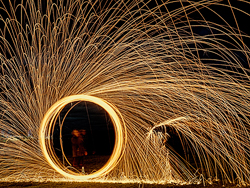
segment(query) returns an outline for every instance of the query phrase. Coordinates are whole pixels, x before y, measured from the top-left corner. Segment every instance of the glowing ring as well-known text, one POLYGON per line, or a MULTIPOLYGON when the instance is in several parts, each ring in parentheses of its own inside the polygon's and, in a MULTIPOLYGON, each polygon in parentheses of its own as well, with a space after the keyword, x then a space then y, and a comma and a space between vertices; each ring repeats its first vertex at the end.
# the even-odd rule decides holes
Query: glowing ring
POLYGON ((85 95, 73 95, 64 98, 58 101, 53 105, 50 108, 46 113, 40 125, 39 138, 40 146, 44 156, 50 165, 58 172, 64 176, 72 179, 83 180, 99 177, 108 173, 114 168, 121 157, 123 152, 123 146, 126 141, 126 137, 123 125, 120 120, 121 115, 118 110, 114 106, 107 102, 102 99, 96 97, 85 95), (108 162, 100 169, 92 174, 86 175, 82 175, 78 173, 71 172, 67 172, 60 167, 55 162, 51 157, 48 152, 48 147, 52 147, 46 142, 46 138, 50 141, 50 130, 53 123, 52 123, 56 118, 59 112, 68 104, 72 102, 76 102, 77 101, 85 101, 94 103, 102 107, 110 116, 112 120, 114 125, 115 135, 115 143, 113 151, 110 157, 108 162), (120 117, 119 119, 118 113, 120 117))

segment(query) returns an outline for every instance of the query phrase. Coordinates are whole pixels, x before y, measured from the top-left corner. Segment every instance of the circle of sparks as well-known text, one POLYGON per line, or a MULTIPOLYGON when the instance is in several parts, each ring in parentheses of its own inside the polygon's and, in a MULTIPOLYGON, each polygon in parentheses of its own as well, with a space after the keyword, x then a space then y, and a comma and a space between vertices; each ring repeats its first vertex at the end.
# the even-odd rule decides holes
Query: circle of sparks
POLYGON ((103 100, 97 97, 90 96, 86 95, 73 95, 64 98, 58 101, 53 105, 50 108, 45 115, 40 125, 39 137, 41 149, 45 157, 48 162, 54 169, 65 177, 73 179, 83 180, 95 178, 106 174, 112 170, 116 165, 122 155, 123 145, 125 141, 124 136, 122 124, 118 115, 117 114, 117 110, 114 106, 103 100), (113 122, 115 133, 115 143, 114 148, 109 160, 102 168, 95 172, 87 175, 83 175, 78 173, 73 172, 67 169, 62 165, 58 162, 57 158, 53 152, 50 142, 49 143, 52 128, 54 124, 53 122, 57 119, 58 115, 65 106, 70 103, 76 101, 85 101, 94 103, 102 107, 110 116, 113 122))

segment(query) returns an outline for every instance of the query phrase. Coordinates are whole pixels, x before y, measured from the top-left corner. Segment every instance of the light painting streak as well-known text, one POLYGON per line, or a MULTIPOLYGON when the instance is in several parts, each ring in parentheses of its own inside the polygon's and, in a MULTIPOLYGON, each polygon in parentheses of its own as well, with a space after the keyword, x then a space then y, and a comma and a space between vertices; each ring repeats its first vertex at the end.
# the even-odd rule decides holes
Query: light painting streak
POLYGON ((191 0, 141 1, 137 0, 117 1, 84 0, 80 1, 69 0, 27 1, 18 0, 8 6, 9 1, 0 0, 1 7, 0 24, 0 129, 1 133, 0 152, 0 177, 2 181, 70 181, 91 179, 91 181, 149 182, 160 183, 191 183, 212 182, 216 180, 244 185, 250 184, 250 111, 249 48, 246 42, 250 37, 240 30, 238 12, 249 19, 249 13, 237 7, 240 3, 249 7, 249 1, 238 1, 236 6, 233 1, 208 0, 191 0), (72 100, 91 101, 103 107, 110 115, 115 125, 116 137, 116 146, 108 163, 96 172, 85 176, 75 174, 62 166, 55 158, 55 154, 47 136, 51 135, 51 128, 60 110, 72 100), (184 156, 169 142, 176 137, 184 151, 184 156), (228 9, 233 19, 232 24, 220 10, 228 9), (210 14, 203 14, 205 9, 210 14), (215 20, 209 19, 215 16, 215 20))
POLYGON ((93 178, 105 175, 115 167, 122 155, 126 140, 126 136, 124 133, 124 128, 121 123, 120 118, 117 114, 112 106, 105 101, 96 97, 84 95, 74 95, 72 96, 66 97, 60 100, 53 105, 52 106, 45 115, 41 123, 39 137, 41 149, 46 159, 53 168, 58 172, 64 176, 68 178, 80 180, 92 179, 93 178), (56 120, 58 113, 60 113, 61 109, 71 102, 75 102, 77 101, 83 101, 92 102, 100 106, 107 111, 113 121, 115 130, 115 144, 113 152, 110 157, 110 159, 102 168, 95 172, 88 175, 82 175, 68 170, 67 173, 64 169, 62 164, 59 166, 53 162, 59 160, 54 155, 50 156, 47 151, 48 150, 52 151, 52 148, 46 148, 52 146, 47 146, 46 141, 50 142, 51 129, 53 125, 53 120, 56 120))

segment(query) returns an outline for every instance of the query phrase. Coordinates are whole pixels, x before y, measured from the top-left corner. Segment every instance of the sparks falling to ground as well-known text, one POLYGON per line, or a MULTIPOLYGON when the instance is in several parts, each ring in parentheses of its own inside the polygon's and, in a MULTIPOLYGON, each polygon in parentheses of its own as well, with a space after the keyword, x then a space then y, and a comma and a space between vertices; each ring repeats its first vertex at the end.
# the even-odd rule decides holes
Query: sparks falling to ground
MULTIPOLYGON (((205 1, 149 1, 130 0, 126 1, 69 1, 59 0, 55 1, 29 0, 25 2, 18 0, 12 3, 1 0, 0 69, 0 120, 1 138, 0 179, 6 181, 51 179, 65 181, 70 181, 76 177, 66 175, 71 173, 58 162, 52 164, 50 159, 56 160, 50 147, 50 121, 45 123, 48 111, 53 105, 69 96, 84 96, 104 101, 115 115, 110 115, 116 131, 116 142, 113 153, 104 171, 96 176, 76 175, 78 179, 89 178, 93 181, 148 181, 161 183, 176 182, 182 183, 217 180, 245 185, 250 184, 250 141, 249 130, 250 112, 249 49, 246 42, 249 37, 240 29, 239 14, 249 19, 247 12, 228 1, 215 0, 205 1), (179 150, 171 141, 174 137, 183 149, 179 150), (225 18, 230 16, 231 22, 225 18), (28 139, 27 134, 32 135, 28 139)), ((248 6, 248 2, 241 1, 242 6, 248 6)), ((59 114, 53 114, 52 121, 59 114)))

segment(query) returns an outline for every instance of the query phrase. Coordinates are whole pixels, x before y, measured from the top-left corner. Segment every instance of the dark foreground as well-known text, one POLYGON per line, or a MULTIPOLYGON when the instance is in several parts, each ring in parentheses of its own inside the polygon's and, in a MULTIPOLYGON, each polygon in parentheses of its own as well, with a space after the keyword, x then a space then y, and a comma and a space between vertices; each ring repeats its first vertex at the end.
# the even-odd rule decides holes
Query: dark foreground
POLYGON ((224 185, 217 183, 212 184, 214 185, 207 185, 204 187, 204 185, 177 185, 169 184, 165 185, 153 184, 143 184, 135 183, 131 184, 119 183, 84 183, 68 182, 70 183, 62 182, 58 183, 52 182, 41 183, 35 182, 24 182, 26 183, 20 182, 19 183, 13 182, 0 182, 0 188, 16 188, 21 187, 30 188, 236 188, 240 187, 236 185, 227 184, 229 185, 224 185))

